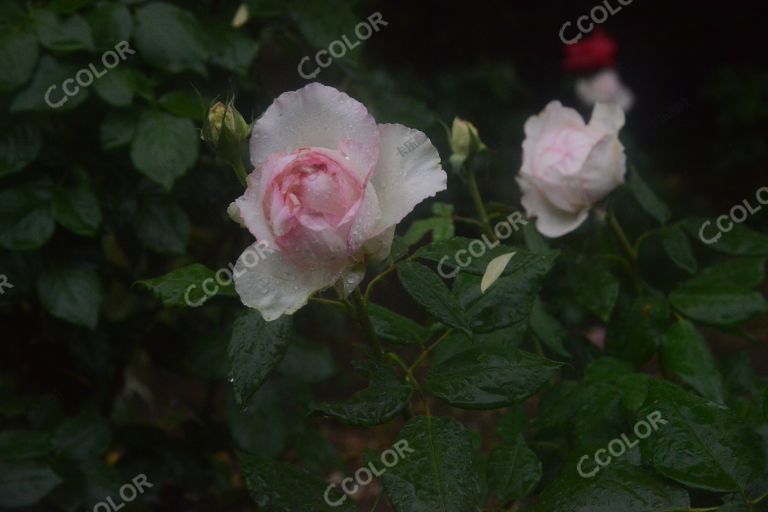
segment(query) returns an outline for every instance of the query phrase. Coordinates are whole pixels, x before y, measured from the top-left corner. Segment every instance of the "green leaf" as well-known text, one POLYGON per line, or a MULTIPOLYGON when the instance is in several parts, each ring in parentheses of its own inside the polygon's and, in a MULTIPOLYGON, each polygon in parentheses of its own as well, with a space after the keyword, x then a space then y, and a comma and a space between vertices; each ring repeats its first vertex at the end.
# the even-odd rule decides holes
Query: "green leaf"
POLYGON ((724 326, 732 325, 748 319, 758 314, 768 311, 768 304, 761 293, 734 286, 719 286, 706 282, 698 282, 694 280, 684 283, 670 293, 670 303, 683 314, 692 319, 706 324, 724 326))
POLYGON ((661 239, 662 245, 667 254, 676 265, 690 274, 695 274, 697 267, 697 263, 687 236, 684 230, 678 226, 672 226, 664 229, 661 234, 661 239))
POLYGON ((457 236, 447 240, 439 240, 421 248, 415 253, 416 257, 438 263, 438 269, 447 277, 453 277, 459 273, 469 273, 482 276, 491 260, 504 254, 515 251, 516 255, 505 270, 503 276, 515 271, 516 267, 526 265, 528 261, 537 255, 512 246, 492 242, 483 236, 478 239, 471 239, 457 236), (478 253, 482 254, 477 257, 472 255, 478 253))
POLYGON ((514 443, 504 444, 491 452, 488 462, 487 471, 489 485, 504 503, 521 500, 530 494, 541 479, 543 473, 541 463, 533 451, 526 446, 523 437, 519 435, 514 443))
POLYGON ((186 212, 175 203, 168 200, 160 201, 148 201, 142 205, 133 220, 136 233, 138 237, 149 249, 162 254, 184 254, 190 230, 190 224, 186 212))
POLYGON ((80 15, 73 15, 64 20, 60 20, 54 12, 44 9, 38 9, 33 12, 36 32, 41 45, 50 50, 61 52, 74 52, 84 50, 94 50, 94 45, 91 30, 87 22, 80 15))
POLYGON ((124 146, 130 143, 133 137, 137 122, 137 117, 133 111, 127 110, 110 110, 106 117, 99 127, 99 136, 102 148, 108 150, 124 146))
POLYGON ((67 111, 76 108, 88 97, 89 89, 81 86, 75 95, 67 96, 62 88, 63 81, 74 77, 79 68, 69 64, 62 64, 53 58, 46 55, 40 59, 37 68, 31 81, 27 86, 15 96, 10 106, 10 112, 33 111, 67 111), (50 103, 46 103, 46 97, 50 103))
POLYGON ((455 407, 470 409, 492 409, 508 406, 526 399, 536 393, 557 371, 561 364, 512 347, 499 344, 485 344, 465 351, 432 367, 427 377, 426 384, 429 391, 455 407))
POLYGON ((175 180, 187 172, 197 162, 199 141, 198 132, 193 123, 186 119, 182 119, 163 112, 148 111, 141 114, 135 130, 130 152, 133 164, 140 172, 168 189, 172 187, 175 180))
POLYGON ((415 262, 409 261, 399 264, 398 269, 398 275, 403 286, 410 295, 431 314, 446 325, 464 330, 466 332, 470 332, 469 321, 464 310, 439 277, 427 267, 415 262))
POLYGON ((102 217, 101 210, 97 198, 92 191, 88 182, 84 181, 75 188, 61 188, 54 191, 52 204, 52 208, 55 219, 63 226, 75 234, 91 237, 95 236, 101 223, 102 217))
POLYGON ((68 267, 46 271, 38 278, 37 285, 38 296, 46 310, 54 316, 71 323, 95 329, 98 319, 102 296, 101 283, 98 275, 89 265, 77 264, 68 267))
POLYGON ((703 396, 719 403, 724 403, 725 396, 722 376, 716 366, 715 361, 705 341, 693 324, 684 320, 680 320, 667 330, 662 347, 661 358, 664 368, 681 379, 684 383, 690 386, 703 396))
POLYGON ((179 117, 183 117, 197 121, 202 121, 205 115, 206 110, 200 99, 195 95, 182 91, 172 91, 165 94, 158 100, 158 104, 167 111, 179 117))
POLYGON ((729 260, 719 264, 708 267, 695 277, 690 279, 685 283, 698 286, 754 288, 763 284, 765 277, 765 269, 766 257, 743 257, 729 260))
POLYGON ((0 37, 0 92, 9 92, 21 86, 30 79, 37 63, 39 54, 37 42, 35 35, 29 32, 13 29, 3 33, 0 37))
POLYGON ((97 416, 81 415, 73 418, 66 419, 56 430, 53 437, 53 446, 57 453, 76 460, 85 461, 101 456, 108 450, 111 440, 111 434, 105 420, 97 416))
POLYGON ((236 398, 240 404, 246 403, 250 398, 261 386, 272 371, 281 361, 291 340, 291 322, 290 317, 283 316, 277 320, 270 322, 265 321, 257 311, 251 311, 235 320, 228 351, 231 363, 231 377, 234 387, 236 398))
POLYGON ((683 220, 683 226, 692 238, 696 239, 710 249, 727 254, 745 256, 768 256, 768 236, 757 232, 740 224, 733 224, 730 230, 726 232, 720 230, 716 223, 715 219, 697 218, 683 220))
POLYGON ((216 294, 208 294, 203 289, 204 281, 211 280, 215 281, 215 276, 213 271, 201 264, 196 263, 175 270, 163 276, 137 282, 146 287, 167 307, 198 307, 205 303, 208 299, 220 293, 224 293, 226 289, 218 284, 209 285, 215 287, 216 294))
POLYGON ((577 303, 594 314, 604 322, 609 320, 619 294, 620 282, 606 266, 597 259, 573 261, 569 266, 567 280, 567 287, 577 303))
POLYGON ((47 433, 43 432, 12 430, 0 432, 0 461, 23 460, 38 458, 47 455, 52 449, 50 437, 47 433))
POLYGON ((326 380, 334 374, 336 369, 333 357, 327 345, 323 345, 300 338, 296 338, 289 346, 278 368, 279 373, 296 382, 301 382, 311 384, 318 383, 326 380))
POLYGON ((536 254, 523 251, 515 254, 507 265, 502 275, 485 294, 480 291, 481 277, 468 273, 459 274, 454 282, 453 292, 469 317, 472 329, 476 332, 488 332, 519 324, 527 325, 530 314, 546 276, 551 269, 559 253, 551 252, 544 254, 536 254))
POLYGON ((0 247, 11 250, 30 250, 39 248, 47 242, 53 233, 55 226, 49 205, 28 189, 8 189, 0 192, 0 247))
POLYGON ((659 429, 640 443, 644 458, 651 462, 655 469, 665 476, 690 487, 720 492, 745 491, 765 469, 765 453, 755 449, 759 442, 754 433, 748 430, 730 410, 687 392, 669 383, 654 380, 651 384, 647 402, 640 416, 646 417, 657 411, 664 423, 658 422, 659 429))
POLYGON ((16 465, 0 464, 0 507, 25 507, 35 504, 43 498, 62 482, 61 478, 48 467, 28 464, 22 465, 16 465))
POLYGON ((96 80, 93 85, 95 92, 106 102, 115 106, 122 107, 131 105, 133 99, 134 89, 134 81, 133 76, 129 69, 117 67, 106 71, 105 74, 96 80))
POLYGON ((20 121, 22 122, 15 122, 10 126, 4 128, 0 141, 0 177, 15 173, 26 167, 36 159, 42 146, 42 139, 40 130, 36 124, 20 121))
POLYGON ((86 14, 86 17, 92 30, 93 39, 96 47, 101 50, 113 50, 116 45, 123 41, 128 41, 133 31, 133 20, 130 12, 126 6, 116 2, 101 2, 86 14))
POLYGON ((547 313, 541 301, 537 299, 534 303, 529 318, 529 325, 534 335, 548 348, 555 354, 570 360, 570 355, 563 345, 563 341, 567 338, 567 332, 564 326, 554 317, 547 313))
POLYGON ((386 308, 373 303, 369 303, 368 310, 376 335, 381 339, 392 343, 409 345, 421 343, 428 337, 429 331, 418 323, 406 317, 392 311, 386 308))
POLYGON ((135 14, 136 18, 135 39, 137 47, 137 55, 152 65, 164 71, 179 73, 189 70, 206 75, 205 63, 208 53, 202 35, 202 31, 194 15, 189 11, 164 2, 153 2, 138 9, 135 14))
POLYGON ((346 400, 337 402, 323 402, 314 410, 322 414, 336 419, 345 424, 369 427, 385 423, 394 418, 408 406, 412 390, 410 384, 402 380, 388 367, 373 367, 369 372, 370 386, 346 400))
POLYGON ((629 189, 644 211, 656 219, 660 224, 664 224, 671 218, 671 213, 667 205, 660 200, 649 186, 644 182, 636 171, 631 172, 628 184, 629 189))
POLYGON ((329 485, 314 478, 305 471, 289 464, 268 460, 254 455, 243 454, 239 457, 248 488, 260 508, 272 512, 296 512, 303 511, 324 512, 351 512, 355 510, 353 502, 341 493, 336 485, 331 491, 327 491, 329 485), (326 491, 330 503, 337 504, 332 507, 324 498, 326 491))
POLYGON ((408 421, 401 431, 400 438, 393 446, 403 455, 397 464, 387 470, 382 477, 389 500, 396 512, 481 512, 485 494, 485 485, 481 476, 480 461, 475 451, 470 433, 456 420, 449 418, 417 416, 408 421))
POLYGON ((427 219, 418 220, 412 223, 407 232, 402 238, 409 247, 422 239, 426 234, 432 232, 432 242, 448 240, 454 237, 453 211, 453 205, 442 203, 433 203, 432 210, 435 216, 427 219))
POLYGON ((233 72, 243 77, 247 76, 250 66, 258 51, 259 46, 256 41, 229 26, 218 26, 213 28, 209 37, 211 52, 210 59, 212 63, 223 68, 233 72))
POLYGON ((574 468, 570 467, 548 486, 541 495, 533 512, 617 512, 621 511, 642 512, 678 512, 687 511, 690 506, 690 500, 686 490, 669 485, 655 478, 641 469, 625 463, 615 462, 608 467, 603 469, 593 478, 582 478, 574 468))
POLYGON ((653 356, 661 345, 670 317, 670 306, 662 295, 655 293, 650 293, 639 297, 630 303, 622 306, 615 312, 608 326, 606 337, 606 353, 632 363, 638 368, 653 356))

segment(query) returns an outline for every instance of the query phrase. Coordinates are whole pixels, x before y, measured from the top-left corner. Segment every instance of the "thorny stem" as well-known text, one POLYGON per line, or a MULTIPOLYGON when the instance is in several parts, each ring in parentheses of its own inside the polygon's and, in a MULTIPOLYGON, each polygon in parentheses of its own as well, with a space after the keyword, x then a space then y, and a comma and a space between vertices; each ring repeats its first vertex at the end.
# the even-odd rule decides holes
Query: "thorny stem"
POLYGON ((367 308, 367 302, 357 287, 351 295, 352 306, 357 320, 363 331, 364 336, 374 352, 377 359, 381 361, 384 360, 384 353, 380 343, 375 333, 367 308))

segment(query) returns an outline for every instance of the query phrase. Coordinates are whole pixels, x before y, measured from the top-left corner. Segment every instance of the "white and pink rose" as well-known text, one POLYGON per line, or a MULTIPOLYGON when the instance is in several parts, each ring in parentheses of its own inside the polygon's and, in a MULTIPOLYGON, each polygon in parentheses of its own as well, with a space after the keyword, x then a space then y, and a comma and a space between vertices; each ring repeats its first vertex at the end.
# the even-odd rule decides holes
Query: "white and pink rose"
POLYGON ((248 177, 246 191, 229 209, 231 215, 271 249, 255 266, 248 265, 243 253, 236 265, 235 287, 243 303, 258 310, 266 320, 273 320, 284 314, 291 314, 304 305, 312 294, 334 285, 349 294, 364 277, 366 263, 385 259, 389 253, 395 227, 418 203, 446 188, 446 175, 442 168, 437 150, 428 140, 406 154, 397 151, 398 146, 417 135, 426 138, 421 132, 398 124, 377 124, 364 105, 332 87, 312 83, 299 90, 280 95, 254 125, 250 142, 250 156, 254 169, 248 177))

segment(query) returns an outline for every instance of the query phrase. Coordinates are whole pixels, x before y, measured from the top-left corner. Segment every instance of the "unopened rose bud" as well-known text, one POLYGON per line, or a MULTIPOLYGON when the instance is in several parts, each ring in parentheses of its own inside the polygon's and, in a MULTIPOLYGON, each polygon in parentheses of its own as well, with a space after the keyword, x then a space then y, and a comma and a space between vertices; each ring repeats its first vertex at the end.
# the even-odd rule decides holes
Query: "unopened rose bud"
POLYGON ((228 135, 232 135, 235 140, 240 141, 245 140, 250 132, 250 128, 240 113, 234 107, 231 102, 226 105, 222 102, 218 102, 209 109, 206 123, 203 129, 203 139, 209 142, 215 146, 218 146, 223 131, 227 131, 228 135))
POLYGON ((486 150, 487 146, 480 140, 478 130, 472 123, 458 118, 454 118, 451 133, 451 138, 450 143, 453 154, 449 159, 454 169, 458 171, 465 162, 473 157, 478 153, 486 150))

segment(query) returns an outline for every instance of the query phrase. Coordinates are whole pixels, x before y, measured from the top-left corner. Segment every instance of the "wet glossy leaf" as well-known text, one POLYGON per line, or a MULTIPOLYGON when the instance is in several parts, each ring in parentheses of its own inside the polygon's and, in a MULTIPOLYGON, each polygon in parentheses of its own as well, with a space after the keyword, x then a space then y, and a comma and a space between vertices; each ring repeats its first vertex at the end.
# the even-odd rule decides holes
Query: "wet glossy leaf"
POLYGON ((561 364, 512 347, 496 345, 484 345, 460 353, 456 356, 433 367, 427 377, 427 388, 432 393, 456 407, 472 409, 488 409, 504 407, 521 401, 536 393, 557 371, 561 364))
POLYGON ((657 410, 664 422, 654 434, 641 442, 642 455, 652 463, 655 469, 665 476, 691 487, 721 492, 744 491, 765 469, 765 453, 754 449, 758 444, 757 435, 748 430, 730 410, 692 394, 666 382, 652 381, 647 402, 640 415, 646 417, 657 410))
POLYGON ((542 477, 542 465, 535 453, 526 446, 522 436, 518 436, 514 443, 504 444, 492 451, 489 458, 487 470, 489 486, 500 498, 503 502, 518 501, 531 493, 542 477))
POLYGON ((475 451, 470 434, 460 423, 450 418, 417 416, 411 419, 401 430, 399 439, 393 446, 401 445, 402 459, 382 476, 387 495, 396 512, 481 512, 485 494, 485 484, 480 474, 479 459, 475 451))
POLYGON ((661 359, 665 369, 672 374, 677 376, 686 384, 690 386, 703 396, 716 402, 723 403, 725 397, 722 377, 716 366, 714 358, 705 341, 692 323, 681 319, 666 331, 661 352, 661 359))
POLYGON ((251 311, 236 320, 233 329, 228 351, 231 363, 231 376, 236 396, 239 403, 244 404, 256 392, 275 367, 279 364, 283 357, 291 340, 291 318, 284 316, 277 320, 270 322, 265 321, 257 311, 251 311))
POLYGON ((300 468, 285 463, 268 460, 255 455, 241 454, 240 461, 248 488, 259 508, 273 512, 294 512, 305 511, 329 512, 333 511, 344 512, 352 512, 355 508, 352 501, 342 495, 337 488, 328 493, 328 502, 337 504, 333 507, 323 499, 328 487, 326 483, 316 479, 300 468))
POLYGON ((415 262, 404 262, 398 266, 398 275, 403 286, 410 295, 430 313, 446 325, 469 331, 469 322, 464 310, 439 277, 430 268, 415 262))
POLYGON ((389 367, 376 367, 370 371, 370 386, 346 400, 337 402, 323 402, 316 408, 317 412, 336 419, 345 424, 371 427, 390 421, 407 407, 411 396, 411 385, 399 378, 389 367))
POLYGON ((540 497, 540 501, 535 508, 534 512, 616 512, 621 511, 644 512, 667 512, 688 510, 690 502, 687 492, 683 489, 669 485, 638 468, 625 464, 615 463, 601 471, 593 479, 580 477, 574 467, 567 467, 558 479, 550 484, 540 497))
POLYGON ((398 344, 417 344, 424 341, 429 334, 429 331, 418 323, 405 316, 401 315, 381 306, 371 303, 369 305, 369 312, 374 329, 378 337, 385 341, 398 344))

